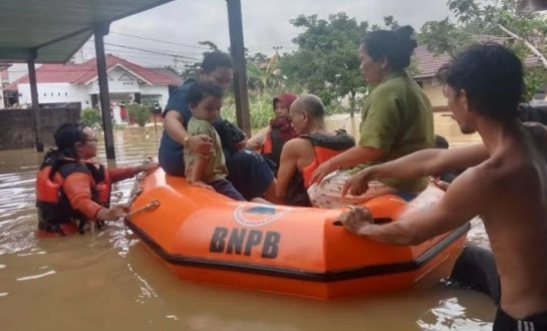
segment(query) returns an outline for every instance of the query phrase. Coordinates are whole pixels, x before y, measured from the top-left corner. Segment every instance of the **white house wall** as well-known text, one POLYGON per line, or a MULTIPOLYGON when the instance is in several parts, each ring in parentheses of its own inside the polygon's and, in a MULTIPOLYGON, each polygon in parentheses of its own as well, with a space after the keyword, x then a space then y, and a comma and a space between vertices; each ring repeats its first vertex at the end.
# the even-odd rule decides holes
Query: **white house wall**
POLYGON ((155 86, 141 85, 141 94, 142 96, 149 95, 158 95, 159 97, 159 101, 158 99, 159 104, 162 109, 166 106, 169 98, 169 89, 167 85, 161 86, 155 86))
MULTIPOLYGON (((82 109, 84 108, 91 107, 91 97, 88 93, 86 88, 81 85, 75 85, 68 83, 40 83, 37 87, 38 91, 39 104, 63 103, 81 103, 82 109)), ((18 84, 18 90, 20 95, 19 102, 21 105, 26 104, 32 104, 30 89, 30 84, 26 83, 24 84, 18 84)))
POLYGON ((1 82, 0 84, 0 109, 4 109, 5 107, 5 103, 3 95, 3 88, 1 82))

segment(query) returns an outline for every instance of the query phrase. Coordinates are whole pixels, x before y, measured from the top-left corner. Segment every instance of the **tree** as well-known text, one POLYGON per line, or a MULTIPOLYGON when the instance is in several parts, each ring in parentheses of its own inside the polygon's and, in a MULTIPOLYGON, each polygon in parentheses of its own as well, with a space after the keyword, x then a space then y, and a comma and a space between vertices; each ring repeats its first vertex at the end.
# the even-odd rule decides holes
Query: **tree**
MULTIPOLYGON (((199 73, 201 66, 202 61, 201 60, 190 64, 185 65, 185 67, 180 76, 184 80, 185 80, 192 77, 197 77, 199 73)), ((209 47, 209 50, 203 52, 203 57, 213 52, 219 51, 220 50, 216 44, 214 42, 210 41, 199 41, 198 44, 209 47)))
POLYGON ((427 22, 422 28, 420 35, 420 41, 427 46, 429 51, 439 54, 445 53, 454 56, 460 51, 473 43, 491 41, 502 43, 514 50, 526 66, 525 70, 526 90, 525 97, 528 101, 539 91, 543 88, 547 79, 547 60, 545 56, 547 52, 547 19, 543 15, 522 11, 521 0, 490 0, 486 1, 468 0, 449 0, 448 5, 457 20, 453 21, 448 18, 440 21, 427 22))
POLYGON ((302 15, 290 21, 293 26, 306 29, 292 41, 299 47, 298 51, 283 56, 280 62, 281 74, 287 77, 290 82, 303 85, 309 91, 320 96, 325 104, 329 105, 338 98, 349 95, 350 101, 351 115, 353 116, 356 104, 356 97, 358 90, 367 87, 359 71, 359 64, 358 51, 361 39, 368 30, 368 22, 358 22, 353 18, 349 18, 344 12, 328 16, 328 20, 319 19, 317 15, 306 16, 302 15))
POLYGON ((247 68, 248 86, 250 90, 258 90, 259 94, 263 94, 267 90, 270 94, 274 94, 283 86, 282 79, 278 66, 279 60, 279 56, 276 54, 269 58, 265 55, 258 52, 255 56, 247 59, 247 68))

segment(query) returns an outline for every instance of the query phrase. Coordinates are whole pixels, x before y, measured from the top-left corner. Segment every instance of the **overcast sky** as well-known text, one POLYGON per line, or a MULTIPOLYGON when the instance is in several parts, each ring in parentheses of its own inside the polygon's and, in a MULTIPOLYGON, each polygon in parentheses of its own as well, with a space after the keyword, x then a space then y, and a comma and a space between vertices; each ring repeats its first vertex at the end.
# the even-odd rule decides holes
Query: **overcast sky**
MULTIPOLYGON (((411 24, 417 31, 425 21, 443 19, 449 14, 444 0, 242 0, 244 33, 246 47, 253 53, 258 51, 271 54, 274 46, 283 46, 285 52, 295 48, 291 41, 300 31, 290 25, 289 20, 301 14, 311 15, 315 14, 325 18, 330 14, 344 11, 351 17, 372 23, 381 23, 384 16, 392 15, 402 24, 411 24)), ((106 43, 146 49, 163 53, 199 58, 203 49, 163 43, 120 35, 124 34, 162 40, 199 47, 198 42, 205 40, 213 41, 223 49, 229 47, 229 38, 226 5, 226 0, 177 0, 170 3, 116 22, 111 27, 112 34, 105 38, 106 43)), ((175 64, 172 56, 149 53, 117 46, 106 45, 107 53, 113 53, 146 66, 175 64)), ((85 58, 94 57, 94 50, 91 42, 84 47, 85 58)))

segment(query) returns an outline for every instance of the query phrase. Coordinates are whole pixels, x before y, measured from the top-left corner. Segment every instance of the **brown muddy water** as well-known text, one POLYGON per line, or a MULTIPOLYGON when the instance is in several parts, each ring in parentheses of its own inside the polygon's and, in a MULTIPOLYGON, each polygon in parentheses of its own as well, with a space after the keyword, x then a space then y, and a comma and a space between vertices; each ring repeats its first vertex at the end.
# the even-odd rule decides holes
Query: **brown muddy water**
MULTIPOLYGON (((36 240, 34 233, 36 225, 34 202, 34 185, 36 170, 42 156, 31 150, 0 152, 0 329, 4 331, 62 330, 167 330, 234 331, 252 330, 267 331, 370 330, 490 330, 495 308, 487 297, 470 291, 451 289, 440 285, 431 289, 413 290, 392 295, 328 302, 229 289, 191 283, 178 279, 133 236, 120 224, 112 224, 104 231, 61 239, 36 240)), ((161 131, 152 127, 144 129, 128 129, 114 132, 118 160, 109 166, 137 165, 146 157, 156 155, 161 131)), ((436 113, 436 132, 445 136, 454 147, 480 140, 477 135, 463 136, 450 118, 436 113)), ((330 128, 344 127, 351 132, 357 132, 358 120, 351 120, 346 115, 329 119, 330 128)), ((476 223, 468 238, 469 242, 486 246, 488 242, 482 226, 476 223)), ((123 192, 126 200, 132 181, 127 181, 115 186, 114 192, 123 192)), ((104 161, 104 150, 97 159, 104 161)))

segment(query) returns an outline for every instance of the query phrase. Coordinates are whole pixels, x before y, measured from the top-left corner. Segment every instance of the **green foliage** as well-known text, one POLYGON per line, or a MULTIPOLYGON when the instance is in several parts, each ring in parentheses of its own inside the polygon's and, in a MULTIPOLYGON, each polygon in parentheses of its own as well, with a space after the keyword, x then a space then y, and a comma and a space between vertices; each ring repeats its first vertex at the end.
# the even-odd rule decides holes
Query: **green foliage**
MULTIPOLYGON (((421 43, 427 45, 428 49, 437 54, 447 53, 454 57, 459 51, 476 42, 493 41, 503 43, 514 50, 523 62, 533 55, 529 47, 525 45, 524 41, 530 43, 543 55, 547 54, 547 19, 544 15, 518 12, 518 0, 448 0, 448 6, 457 20, 452 22, 449 18, 439 21, 427 22, 422 28, 420 35, 421 43), (510 35, 507 31, 515 34, 518 38, 510 35)), ((534 66, 528 61, 525 79, 527 86, 524 99, 529 100, 545 85, 547 77, 545 66, 539 62, 534 66)))
POLYGON ((361 39, 368 30, 368 22, 359 22, 354 18, 349 18, 344 12, 328 16, 328 20, 319 19, 317 15, 306 16, 302 15, 290 21, 293 26, 305 30, 292 41, 299 47, 298 51, 285 55, 280 62, 281 73, 291 82, 302 85, 306 90, 321 97, 324 103, 329 106, 339 98, 349 95, 354 106, 357 89, 365 85, 359 70, 360 62, 358 56, 358 50, 361 39))
MULTIPOLYGON (((250 108, 251 128, 262 128, 267 126, 269 122, 275 115, 273 109, 273 96, 265 94, 251 94, 249 102, 250 104, 250 108)), ((224 101, 224 104, 222 110, 222 118, 230 121, 234 123, 237 123, 235 103, 232 98, 227 97, 224 101)))
POLYGON ((150 118, 151 112, 149 107, 143 105, 137 104, 128 104, 127 108, 129 115, 135 118, 135 120, 140 127, 144 127, 146 123, 148 123, 150 118))
MULTIPOLYGON (((249 95, 250 109, 251 127, 254 129, 266 127, 269 124, 270 120, 274 118, 273 101, 274 95, 266 93, 263 94, 253 93, 249 95)), ((235 102, 233 96, 229 95, 225 97, 221 113, 223 119, 228 120, 234 123, 237 123, 235 102)), ((327 114, 329 115, 343 113, 347 111, 338 103, 336 103, 327 108, 327 114)), ((359 103, 361 99, 357 99, 356 103, 359 103)))
POLYGON ((246 64, 247 70, 248 88, 252 91, 256 91, 260 94, 267 92, 271 94, 275 94, 280 93, 283 88, 283 84, 279 69, 278 68, 278 61, 279 57, 276 55, 269 59, 265 59, 263 54, 258 53, 252 58, 248 59, 246 64))
POLYGON ((86 108, 82 110, 81 115, 81 121, 84 125, 94 129, 98 128, 102 129, 102 117, 99 110, 98 109, 90 108, 86 108))

